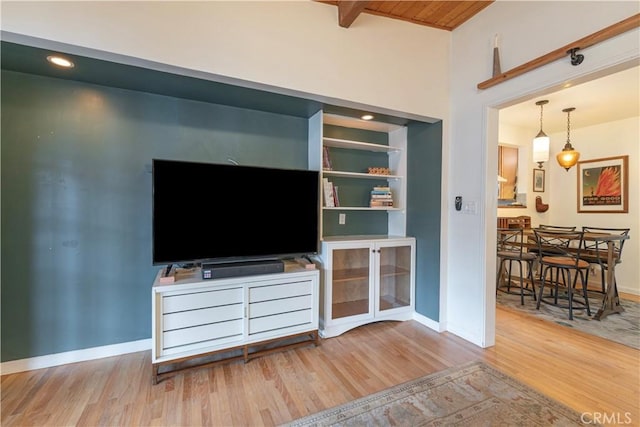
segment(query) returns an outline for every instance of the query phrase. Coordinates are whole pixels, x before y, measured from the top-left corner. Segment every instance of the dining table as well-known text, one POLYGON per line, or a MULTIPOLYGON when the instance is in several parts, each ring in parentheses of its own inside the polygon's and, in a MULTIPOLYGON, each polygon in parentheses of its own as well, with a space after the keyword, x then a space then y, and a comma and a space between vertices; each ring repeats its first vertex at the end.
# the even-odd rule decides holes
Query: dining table
MULTIPOLYGON (((605 278, 606 286, 602 304, 594 316, 594 320, 601 320, 611 314, 625 312, 621 304, 615 279, 615 268, 617 263, 615 251, 615 242, 629 239, 629 235, 623 235, 600 232, 585 232, 583 235, 583 240, 593 242, 603 242, 607 244, 606 265, 608 266, 605 278)), ((530 248, 537 248, 537 243, 528 241, 528 237, 536 238, 533 229, 528 228, 523 230, 523 235, 525 239, 523 246, 530 248)), ((581 249, 581 254, 588 255, 592 258, 597 256, 601 256, 597 251, 581 249)))

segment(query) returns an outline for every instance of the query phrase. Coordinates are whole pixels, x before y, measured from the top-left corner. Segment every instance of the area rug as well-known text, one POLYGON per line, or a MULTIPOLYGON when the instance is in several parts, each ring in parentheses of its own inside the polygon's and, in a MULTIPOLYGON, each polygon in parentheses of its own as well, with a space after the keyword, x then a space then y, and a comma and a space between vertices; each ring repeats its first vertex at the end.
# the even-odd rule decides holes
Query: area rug
POLYGON ((540 305, 540 310, 536 309, 536 303, 531 296, 525 296, 525 304, 521 305, 520 296, 502 292, 498 292, 496 298, 498 304, 507 308, 528 314, 544 320, 623 344, 636 349, 640 349, 640 303, 625 299, 621 299, 621 305, 625 312, 611 314, 600 320, 595 320, 593 317, 601 306, 603 295, 599 293, 590 292, 589 298, 592 317, 587 316, 586 309, 573 309, 573 320, 568 320, 568 310, 544 303, 540 305))
POLYGON ((589 421, 585 416, 537 392, 524 384, 481 362, 472 362, 414 380, 327 410, 290 422, 286 427, 337 426, 532 426, 580 426, 589 421))

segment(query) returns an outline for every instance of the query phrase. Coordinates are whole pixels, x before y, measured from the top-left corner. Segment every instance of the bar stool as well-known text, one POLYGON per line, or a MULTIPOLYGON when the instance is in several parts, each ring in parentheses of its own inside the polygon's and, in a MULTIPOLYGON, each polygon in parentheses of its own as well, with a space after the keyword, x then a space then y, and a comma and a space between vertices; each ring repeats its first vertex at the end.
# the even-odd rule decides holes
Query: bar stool
MULTIPOLYGON (((555 231, 575 231, 576 226, 563 226, 547 224, 540 224, 537 228, 539 229, 555 231)), ((529 252, 537 255, 535 264, 535 270, 538 274, 538 277, 541 278, 541 272, 539 269, 539 260, 541 255, 539 254, 537 249, 530 249, 529 252)), ((529 236, 528 243, 535 243, 535 236, 529 236)))
POLYGON ((586 273, 588 273, 589 263, 580 257, 584 233, 580 231, 566 231, 534 229, 540 259, 541 271, 541 280, 536 308, 539 309, 542 302, 569 310, 569 320, 573 320, 573 308, 586 308, 588 317, 591 315, 586 284, 586 273), (580 274, 583 292, 582 297, 574 292, 574 286, 580 274), (549 283, 553 288, 553 292, 548 296, 543 295, 547 277, 549 272, 549 283), (575 277, 572 281, 572 272, 575 277), (560 291, 564 292, 560 296, 560 291))
POLYGON ((533 275, 533 265, 536 258, 535 254, 524 252, 523 247, 523 228, 498 228, 497 233, 497 258, 499 262, 497 271, 496 284, 496 292, 500 291, 511 294, 520 294, 521 304, 524 305, 524 295, 532 296, 534 300, 536 299, 533 275), (512 268, 514 263, 518 263, 519 277, 519 292, 512 291, 512 275, 512 268), (524 278, 524 268, 525 264, 527 268, 527 277, 532 288, 528 289, 528 282, 525 289, 524 278), (505 272, 507 273, 506 284, 501 284, 501 279, 505 272))

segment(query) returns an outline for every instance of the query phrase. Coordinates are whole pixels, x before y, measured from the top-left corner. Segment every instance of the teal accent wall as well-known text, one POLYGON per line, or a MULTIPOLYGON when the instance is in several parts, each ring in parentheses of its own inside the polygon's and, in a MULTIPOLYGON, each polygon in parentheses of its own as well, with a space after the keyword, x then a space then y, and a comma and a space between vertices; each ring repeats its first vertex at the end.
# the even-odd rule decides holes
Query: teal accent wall
MULTIPOLYGON (((307 119, 262 112, 134 91, 3 70, 1 77, 1 183, 1 361, 5 361, 151 338, 151 285, 159 268, 151 264, 151 159, 158 158, 226 163, 231 158, 240 164, 307 169, 307 119)), ((213 204, 211 223, 215 225, 215 209, 224 209, 224 201, 215 199, 215 188, 225 182, 216 182, 202 200, 183 200, 176 193, 176 202, 186 209, 201 209, 209 199, 213 204)), ((209 224, 184 224, 184 228, 172 232, 205 234, 209 224)), ((269 183, 256 183, 257 192, 269 183)), ((278 189, 279 196, 286 194, 286 189, 278 189)))
MULTIPOLYGON (((388 233, 388 213, 384 211, 375 212, 369 211, 350 211, 324 210, 323 215, 323 236, 361 235, 384 235, 388 233), (346 224, 339 225, 339 213, 346 213, 346 224)), ((349 172, 367 173, 369 167, 389 167, 389 162, 387 153, 329 147, 329 154, 333 170, 349 172)), ((370 192, 373 186, 388 186, 388 181, 384 179, 378 180, 345 178, 329 176, 329 180, 338 188, 338 194, 341 206, 357 206, 368 207, 370 200, 370 192)), ((326 124, 323 128, 323 136, 325 137, 385 145, 388 145, 388 133, 352 128, 348 128, 326 124)))
POLYGON ((433 124, 421 123, 413 123, 408 126, 407 169, 407 235, 416 237, 416 312, 439 322, 440 276, 441 191, 442 173, 441 161, 442 157, 442 121, 433 124))

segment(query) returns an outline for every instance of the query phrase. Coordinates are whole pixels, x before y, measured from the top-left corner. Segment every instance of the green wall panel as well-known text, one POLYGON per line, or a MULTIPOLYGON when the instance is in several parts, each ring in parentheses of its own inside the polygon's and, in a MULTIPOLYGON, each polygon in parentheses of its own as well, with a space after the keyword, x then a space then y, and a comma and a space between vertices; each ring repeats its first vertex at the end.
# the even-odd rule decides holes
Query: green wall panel
POLYGON ((381 132, 370 130, 345 127, 333 125, 324 125, 323 130, 323 136, 325 137, 348 140, 364 142, 385 145, 389 145, 388 140, 388 134, 385 132, 381 132))
POLYGON ((419 123, 412 124, 408 126, 407 169, 407 235, 416 237, 417 244, 416 251, 416 312, 436 321, 439 321, 440 275, 441 191, 442 173, 441 161, 442 157, 442 122, 437 122, 433 124, 419 123))
MULTIPOLYGON (((298 168, 307 168, 307 119, 268 113, 3 70, 2 75, 1 159, 2 201, 1 236, 2 251, 1 293, 1 360, 5 361, 151 338, 151 285, 159 267, 151 264, 151 159, 158 158, 225 163, 231 160, 246 165, 298 168)), ((211 195, 203 195, 203 200, 182 200, 176 193, 176 203, 184 204, 185 209, 198 209, 207 197, 223 209, 224 201, 215 200, 215 187, 226 183, 212 183, 211 195)), ((206 233, 207 224, 186 224, 177 232, 206 233)), ((266 184, 256 182, 256 191, 266 184)), ((210 220, 215 223, 215 207, 210 220)))
POLYGON ((328 236, 361 235, 382 235, 387 234, 388 224, 387 211, 378 211, 374 212, 368 211, 353 211, 325 210, 323 217, 323 235, 328 236), (339 225, 339 213, 343 212, 346 216, 346 220, 344 225, 339 225))

